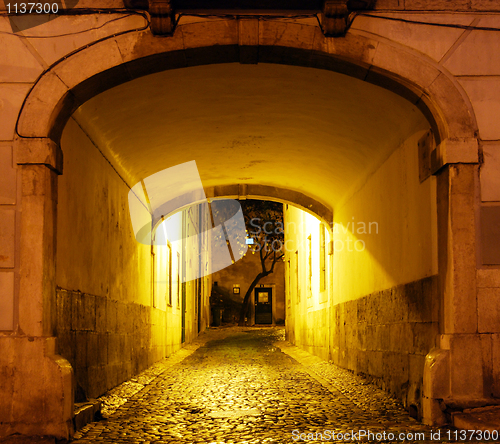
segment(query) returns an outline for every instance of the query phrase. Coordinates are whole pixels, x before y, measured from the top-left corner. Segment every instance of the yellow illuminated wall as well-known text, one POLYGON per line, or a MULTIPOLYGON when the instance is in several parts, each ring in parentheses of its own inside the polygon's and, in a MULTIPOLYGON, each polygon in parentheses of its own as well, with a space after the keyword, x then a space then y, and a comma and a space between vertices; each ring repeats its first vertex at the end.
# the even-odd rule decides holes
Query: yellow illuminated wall
POLYGON ((183 341, 188 342, 198 335, 198 329, 202 331, 209 326, 209 299, 211 287, 209 231, 205 229, 211 222, 199 206, 194 205, 169 217, 169 223, 160 223, 156 230, 155 239, 161 239, 161 242, 156 242, 154 248, 154 258, 155 266, 153 302, 154 306, 166 312, 167 346, 171 348, 183 341), (203 268, 203 275, 197 278, 199 267, 203 268), (164 235, 158 237, 159 232, 164 235), (181 335, 184 328, 184 337, 181 335), (184 315, 184 323, 181 321, 184 315))
MULTIPOLYGON (((157 238, 155 235, 154 256, 154 269, 153 306, 166 312, 166 340, 167 350, 171 351, 175 349, 175 345, 181 343, 181 310, 182 286, 181 282, 182 268, 182 249, 179 241, 168 241, 168 244, 156 242, 157 238)), ((166 224, 160 224, 156 230, 163 232, 162 240, 169 239, 180 239, 179 231, 182 231, 182 213, 180 212, 171 217, 176 221, 169 227, 178 226, 177 233, 167 232, 165 228, 166 224)))
POLYGON ((186 313, 192 316, 185 316, 185 339, 188 343, 197 336, 198 330, 202 331, 209 326, 210 311, 209 306, 209 299, 211 288, 211 268, 210 261, 211 243, 210 230, 212 225, 209 213, 203 210, 204 206, 192 206, 182 212, 184 237, 182 262, 184 266, 186 295, 186 303, 185 307, 186 313), (202 277, 194 279, 197 274, 196 270, 202 270, 202 277))
POLYGON ((333 293, 333 302, 337 303, 359 298, 377 291, 414 281, 437 274, 437 246, 436 191, 435 178, 431 177, 421 184, 419 180, 418 154, 417 143, 424 131, 417 133, 403 143, 375 173, 349 193, 334 213, 335 224, 333 228, 334 244, 333 293))
POLYGON ((78 290, 85 294, 106 297, 124 302, 151 305, 151 246, 138 243, 135 239, 128 212, 128 193, 129 189, 76 123, 70 119, 64 131, 61 143, 64 155, 64 171, 58 182, 57 258, 57 285, 63 289, 78 290))
MULTIPOLYGON (((418 131, 401 145, 375 172, 348 190, 340 205, 334 209, 334 223, 325 230, 327 280, 321 289, 320 237, 321 222, 313 216, 289 204, 285 210, 285 222, 287 318, 286 327, 289 340, 311 352, 346 367, 370 373, 365 363, 374 361, 362 352, 365 346, 356 332, 379 324, 401 322, 400 313, 387 313, 387 319, 380 318, 375 309, 366 314, 363 310, 364 305, 348 307, 347 303, 365 298, 367 308, 390 302, 403 307, 417 302, 409 302, 406 285, 431 289, 426 283, 416 284, 437 275, 436 186, 434 176, 420 183, 419 176, 417 143, 425 131, 418 131), (396 302, 394 294, 402 299, 396 302)), ((387 349, 382 337, 366 332, 362 334, 373 341, 371 348, 379 353, 395 351, 387 349)), ((423 358, 435 334, 433 320, 429 318, 426 345, 419 353, 418 359, 423 358)), ((411 294, 414 299, 432 301, 432 294, 411 294)), ((406 325, 404 329, 409 332, 422 326, 406 325)), ((412 350, 410 333, 408 333, 408 350, 412 350)), ((405 355, 407 342, 398 352, 405 355)), ((405 382, 403 374, 397 384, 405 382)))
MULTIPOLYGON (((168 299, 166 274, 169 269, 167 247, 158 245, 144 245, 136 241, 129 214, 128 201, 129 187, 74 121, 70 119, 63 133, 61 144, 64 155, 64 174, 59 178, 58 193, 56 278, 57 282, 57 325, 55 333, 60 354, 72 364, 79 389, 88 397, 96 397, 180 348, 183 340, 188 343, 207 327, 209 314, 208 299, 210 288, 209 277, 184 284, 185 310, 181 308, 177 275, 180 263, 191 258, 185 254, 183 244, 172 242, 172 304, 168 299)), ((198 229, 189 221, 196 216, 196 208, 179 212, 178 229, 192 235, 198 229)), ((171 238, 181 239, 180 233, 170 233, 171 238)))
POLYGON ((286 329, 288 340, 320 356, 328 357, 328 318, 329 296, 331 285, 331 275, 329 271, 331 266, 331 258, 328 254, 328 246, 331 236, 328 227, 318 219, 305 211, 291 205, 285 205, 284 215, 285 229, 285 275, 287 316, 286 321, 286 329), (321 233, 323 229, 324 243, 321 233), (324 261, 320 260, 323 254, 324 261), (322 272, 324 279, 322 283, 322 272))

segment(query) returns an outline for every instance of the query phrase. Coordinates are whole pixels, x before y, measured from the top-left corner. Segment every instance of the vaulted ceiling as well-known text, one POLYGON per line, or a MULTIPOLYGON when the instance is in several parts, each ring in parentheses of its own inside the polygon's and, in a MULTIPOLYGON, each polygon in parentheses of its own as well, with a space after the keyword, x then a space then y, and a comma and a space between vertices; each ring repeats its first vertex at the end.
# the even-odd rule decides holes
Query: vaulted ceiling
POLYGON ((392 92, 345 75, 319 69, 271 64, 248 65, 234 64, 218 64, 170 70, 146 76, 113 88, 89 100, 74 113, 73 117, 131 186, 150 175, 162 170, 195 159, 204 187, 233 184, 261 184, 299 191, 333 208, 351 188, 363 181, 372 172, 405 140, 417 131, 428 128, 429 124, 417 108, 392 92))

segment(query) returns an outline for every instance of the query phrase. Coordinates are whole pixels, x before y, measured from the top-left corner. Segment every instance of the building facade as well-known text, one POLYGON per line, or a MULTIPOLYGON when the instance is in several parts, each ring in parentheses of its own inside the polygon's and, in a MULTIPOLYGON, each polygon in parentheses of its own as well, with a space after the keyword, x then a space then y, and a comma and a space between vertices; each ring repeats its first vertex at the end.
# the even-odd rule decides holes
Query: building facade
POLYGON ((291 204, 284 217, 299 222, 292 204, 315 215, 322 223, 303 220, 308 232, 287 237, 306 244, 287 255, 287 329, 290 338, 298 344, 345 367, 373 376, 385 387, 417 407, 426 423, 440 424, 447 420, 442 405, 460 408, 497 403, 500 395, 500 156, 499 152, 500 66, 494 54, 500 43, 500 4, 497 0, 328 2, 288 9, 279 1, 252 10, 244 1, 239 9, 208 11, 179 2, 177 11, 167 2, 122 2, 118 0, 81 0, 67 13, 34 19, 8 10, 10 4, 2 3, 0 55, 0 375, 0 436, 14 433, 71 436, 75 380, 88 395, 99 393, 178 348, 204 328, 207 321, 210 277, 186 283, 179 293, 186 294, 184 326, 178 310, 175 285, 157 288, 152 283, 157 263, 170 263, 175 277, 177 251, 156 253, 153 246, 136 243, 127 208, 127 193, 134 184, 160 170, 196 159, 207 197, 272 199, 291 204))

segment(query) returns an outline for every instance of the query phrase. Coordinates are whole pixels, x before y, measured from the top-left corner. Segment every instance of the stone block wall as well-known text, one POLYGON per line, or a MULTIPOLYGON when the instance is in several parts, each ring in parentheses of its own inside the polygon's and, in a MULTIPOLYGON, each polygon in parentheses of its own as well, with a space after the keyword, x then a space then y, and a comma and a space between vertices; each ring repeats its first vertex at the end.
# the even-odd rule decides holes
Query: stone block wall
POLYGON ((330 311, 329 307, 324 307, 313 311, 308 311, 305 317, 305 322, 302 322, 302 326, 294 330, 295 338, 293 338, 289 335, 288 339, 310 353, 320 357, 323 359, 328 360, 329 356, 329 324, 328 320, 330 311))
POLYGON ((93 398, 97 397, 131 377, 180 347, 180 332, 177 341, 168 341, 166 325, 166 311, 134 303, 126 304, 103 297, 58 288, 57 293, 57 325, 56 330, 58 353, 70 362, 75 372, 77 400, 84 397, 93 398))
POLYGON ((359 374, 369 375, 376 384, 402 400, 406 407, 414 406, 417 411, 421 410, 420 404, 425 356, 437 343, 439 332, 438 321, 439 309, 437 285, 437 275, 377 292, 359 299, 332 306, 333 327, 332 336, 332 359, 335 364, 359 374))
POLYGON ((481 342, 481 357, 484 376, 484 382, 483 391, 486 398, 491 397, 500 398, 500 325, 498 321, 500 318, 500 269, 481 269, 477 270, 477 287, 478 315, 478 335, 481 342))

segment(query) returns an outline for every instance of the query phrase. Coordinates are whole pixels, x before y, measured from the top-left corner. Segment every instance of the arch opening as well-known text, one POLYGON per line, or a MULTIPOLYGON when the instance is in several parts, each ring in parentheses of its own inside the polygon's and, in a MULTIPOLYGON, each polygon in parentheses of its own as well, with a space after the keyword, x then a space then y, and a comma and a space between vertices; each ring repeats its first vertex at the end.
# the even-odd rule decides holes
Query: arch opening
MULTIPOLYGON (((401 297, 387 305, 390 312, 404 298, 415 297, 414 287, 425 285, 425 307, 435 295, 434 278, 437 272, 435 188, 434 177, 420 183, 418 172, 418 140, 432 127, 417 107, 392 92, 341 74, 312 68, 270 64, 251 65, 215 64, 164 71, 139 78, 107 90, 85 102, 72 115, 62 132, 61 147, 65 156, 65 168, 59 184, 57 278, 59 300, 90 300, 106 313, 124 311, 131 314, 126 322, 115 319, 112 327, 123 339, 133 335, 136 342, 150 338, 143 352, 138 344, 129 346, 126 357, 108 356, 106 365, 96 359, 90 367, 108 374, 116 367, 127 368, 126 377, 191 340, 211 321, 208 305, 212 282, 210 273, 188 282, 172 279, 157 286, 156 268, 172 267, 174 277, 194 266, 192 257, 186 260, 175 246, 160 254, 153 246, 137 244, 129 219, 127 196, 132 185, 158 172, 195 159, 207 198, 260 197, 294 204, 320 217, 313 227, 288 235, 287 240, 304 246, 286 255, 287 276, 298 275, 296 286, 303 294, 301 301, 294 299, 287 311, 289 336, 301 346, 358 372, 369 372, 366 362, 371 361, 361 342, 350 346, 360 361, 348 361, 339 338, 360 327, 356 318, 347 320, 344 333, 336 330, 344 321, 340 313, 347 307, 374 304, 376 299, 398 291, 401 297), (143 312, 148 313, 147 327, 141 330, 133 320, 143 312), (318 298, 310 296, 317 280, 322 289, 318 298), (326 256, 319 274, 315 257, 321 254, 326 256), (89 276, 85 270, 100 270, 89 276), (323 282, 321 272, 330 277, 323 282), (313 325, 305 321, 313 315, 313 325)), ((194 208, 184 211, 183 239, 188 232, 194 234, 202 214, 194 208)), ((394 370, 385 382, 396 395, 402 396, 405 376, 394 370)), ((288 204, 284 218, 299 225, 311 226, 300 209, 288 204)), ((92 397, 106 389, 111 377, 97 383, 80 380, 92 397)), ((398 356, 408 355, 407 345, 394 344, 398 356)), ((425 319, 428 329, 436 329, 436 321, 425 319)), ((67 338, 65 330, 57 332, 63 343, 67 338)), ((370 336, 366 326, 358 341, 370 336)), ((77 377, 85 374, 75 361, 77 377)), ((96 323, 94 334, 103 336, 96 323)), ((203 235, 198 242, 209 245, 203 235)))

